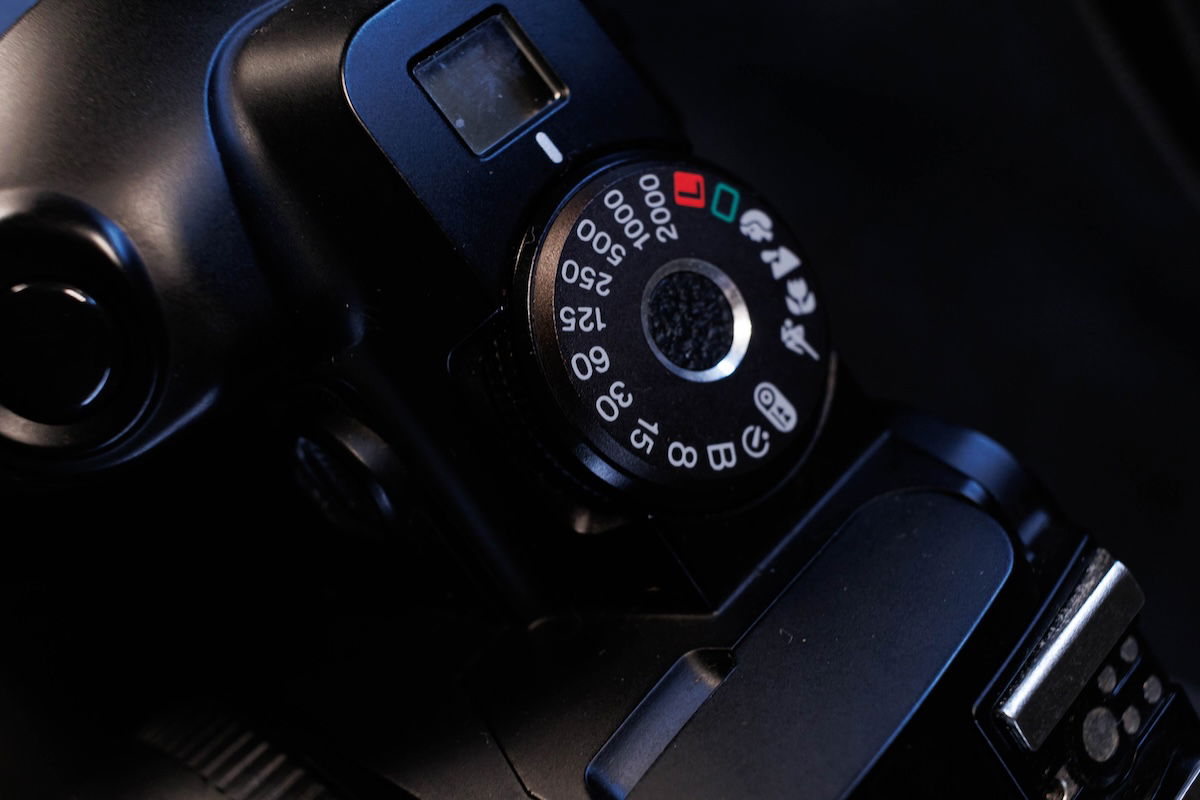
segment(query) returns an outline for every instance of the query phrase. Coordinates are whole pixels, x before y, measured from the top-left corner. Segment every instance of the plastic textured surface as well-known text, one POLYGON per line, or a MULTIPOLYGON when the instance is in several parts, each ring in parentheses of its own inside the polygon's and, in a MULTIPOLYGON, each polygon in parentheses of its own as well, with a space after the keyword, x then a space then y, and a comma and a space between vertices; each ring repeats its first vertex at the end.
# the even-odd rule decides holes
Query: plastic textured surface
POLYGON ((984 615, 1012 570, 1013 552, 1005 531, 990 517, 957 499, 925 492, 883 496, 861 509, 734 650, 738 666, 702 707, 632 793, 635 798, 676 797, 702 798, 781 797, 836 798, 846 796, 907 722, 984 615))
POLYGON ((0 37, 25 13, 36 4, 37 0, 4 0, 0 5, 0 37))
POLYGON ((143 266, 147 295, 138 302, 146 316, 161 316, 162 332, 148 338, 167 355, 158 393, 136 427, 103 453, 77 462, 79 470, 110 465, 140 454, 210 408, 226 388, 252 364, 256 366, 271 341, 272 308, 247 238, 239 221, 211 133, 204 100, 212 55, 231 26, 257 5, 256 0, 237 0, 205 6, 205 13, 181 15, 173 5, 150 2, 68 2, 41 0, 0 38, 0 186, 6 191, 67 198, 93 211, 124 238, 143 266))

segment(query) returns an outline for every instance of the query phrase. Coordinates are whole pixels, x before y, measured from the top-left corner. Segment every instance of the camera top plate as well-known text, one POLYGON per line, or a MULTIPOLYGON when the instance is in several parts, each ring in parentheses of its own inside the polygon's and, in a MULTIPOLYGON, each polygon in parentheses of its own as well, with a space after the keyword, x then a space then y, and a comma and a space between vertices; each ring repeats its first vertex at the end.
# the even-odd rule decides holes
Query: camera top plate
POLYGON ((475 153, 418 82, 414 70, 499 13, 496 5, 478 0, 450 5, 429 0, 389 4, 363 24, 348 44, 342 69, 346 95, 359 119, 461 256, 496 297, 511 284, 513 246, 520 240, 529 211, 570 166, 618 144, 655 143, 681 149, 685 142, 676 119, 654 95, 581 4, 534 0, 505 3, 503 14, 554 77, 564 97, 483 154, 475 153))

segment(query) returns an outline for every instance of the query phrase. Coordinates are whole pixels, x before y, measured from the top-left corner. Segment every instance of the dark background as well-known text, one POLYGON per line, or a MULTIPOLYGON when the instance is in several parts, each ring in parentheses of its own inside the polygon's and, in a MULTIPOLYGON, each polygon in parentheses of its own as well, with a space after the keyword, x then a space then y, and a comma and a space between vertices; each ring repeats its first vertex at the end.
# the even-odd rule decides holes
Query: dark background
MULTIPOLYGON (((1149 595, 1142 623, 1169 667, 1200 699, 1200 648, 1197 644, 1198 482, 1200 475, 1200 337, 1195 328, 1200 301, 1200 216, 1186 124, 1200 112, 1200 97, 1175 60, 1159 68, 1185 37, 1178 17, 1155 29, 1156 2, 1142 2, 1106 27, 1107 9, 1096 4, 1001 0, 948 3, 933 0, 698 3, 681 0, 593 0, 594 7, 683 115, 697 151, 757 185, 790 218, 820 276, 841 354, 868 393, 981 430, 1007 446, 1047 486, 1065 512, 1128 563, 1149 595)), ((1199 6, 1168 2, 1178 15, 1199 6)))

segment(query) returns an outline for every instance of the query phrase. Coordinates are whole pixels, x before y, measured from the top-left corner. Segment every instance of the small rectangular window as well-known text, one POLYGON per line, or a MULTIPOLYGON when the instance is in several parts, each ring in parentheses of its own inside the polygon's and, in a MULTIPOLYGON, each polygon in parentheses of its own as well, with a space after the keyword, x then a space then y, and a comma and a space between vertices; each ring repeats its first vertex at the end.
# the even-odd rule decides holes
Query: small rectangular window
POLYGON ((475 154, 482 155, 566 97, 567 89, 553 74, 514 22, 502 12, 488 17, 414 66, 413 75, 460 137, 475 154))

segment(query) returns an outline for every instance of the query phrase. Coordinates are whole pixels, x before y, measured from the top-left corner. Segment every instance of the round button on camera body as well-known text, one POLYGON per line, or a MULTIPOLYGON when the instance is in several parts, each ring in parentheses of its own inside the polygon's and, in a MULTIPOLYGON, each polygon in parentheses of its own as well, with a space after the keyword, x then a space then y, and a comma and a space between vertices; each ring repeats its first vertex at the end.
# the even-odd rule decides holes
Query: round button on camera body
POLYGON ((81 289, 61 283, 36 282, 17 284, 0 291, 0 340, 6 343, 0 357, 0 404, 33 421, 48 424, 63 424, 74 421, 89 410, 103 395, 112 375, 114 355, 114 326, 105 309, 81 289))
POLYGON ((94 209, 70 197, 23 190, 0 191, 0 365, 0 465, 12 464, 41 472, 71 471, 95 458, 137 424, 148 407, 156 381, 161 336, 140 260, 121 230, 94 209))
POLYGON ((766 491, 796 469, 812 441, 832 388, 832 362, 821 302, 797 241, 770 207, 747 186, 708 167, 685 162, 637 161, 603 168, 570 193, 548 222, 521 277, 528 301, 524 309, 536 364, 574 439, 568 447, 591 472, 615 487, 639 490, 670 505, 706 505, 766 491))

